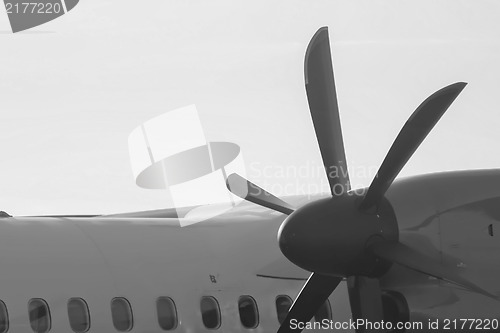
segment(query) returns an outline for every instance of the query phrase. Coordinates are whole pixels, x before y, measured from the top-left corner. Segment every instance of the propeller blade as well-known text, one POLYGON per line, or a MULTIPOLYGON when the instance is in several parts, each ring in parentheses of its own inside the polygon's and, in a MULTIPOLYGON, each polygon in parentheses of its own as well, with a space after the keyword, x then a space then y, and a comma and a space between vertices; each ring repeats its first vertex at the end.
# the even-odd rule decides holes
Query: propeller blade
MULTIPOLYGON (((378 279, 359 276, 354 277, 349 277, 347 282, 351 309, 353 320, 364 319, 371 322, 381 322, 384 318, 382 300, 382 295, 379 281, 378 279)), ((356 333, 366 333, 378 330, 358 329, 356 333)))
POLYGON ((403 127, 395 140, 371 184, 366 195, 360 205, 360 209, 366 211, 376 206, 401 170, 425 138, 466 85, 464 82, 457 82, 439 90, 426 99, 414 112, 403 127))
POLYGON ((289 215, 295 210, 295 208, 272 194, 266 191, 257 185, 249 181, 237 174, 233 173, 227 177, 226 182, 227 187, 232 193, 241 198, 261 206, 275 210, 284 214, 289 215))
POLYGON ((337 286, 342 280, 341 278, 322 275, 316 273, 312 273, 292 305, 288 314, 278 330, 278 333, 302 332, 302 330, 298 328, 292 329, 292 324, 291 320, 295 319, 297 323, 305 323, 309 322, 337 286))
POLYGON ((486 291, 473 283, 462 277, 457 273, 453 271, 450 267, 446 267, 433 259, 416 251, 413 249, 399 242, 385 242, 381 241, 373 244, 367 250, 381 258, 390 262, 396 263, 418 272, 437 278, 462 287, 466 289, 489 297, 498 300, 498 297, 486 291))
POLYGON ((332 195, 337 195, 345 193, 350 190, 350 186, 341 128, 334 78, 330 47, 328 29, 326 26, 318 30, 311 40, 308 46, 305 57, 305 83, 309 106, 318 142, 332 195))

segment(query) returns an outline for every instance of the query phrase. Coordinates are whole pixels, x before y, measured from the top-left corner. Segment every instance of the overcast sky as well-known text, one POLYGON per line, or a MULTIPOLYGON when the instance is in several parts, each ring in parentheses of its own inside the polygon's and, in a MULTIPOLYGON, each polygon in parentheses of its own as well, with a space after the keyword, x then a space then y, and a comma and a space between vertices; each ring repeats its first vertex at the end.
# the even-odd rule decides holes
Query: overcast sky
POLYGON ((329 27, 346 152, 353 184, 357 187, 370 185, 371 177, 365 171, 378 167, 401 127, 419 103, 436 90, 455 81, 465 81, 469 84, 403 170, 401 176, 447 170, 499 167, 500 115, 498 98, 500 91, 500 3, 496 1, 290 1, 130 1, 81 0, 78 6, 63 17, 23 33, 11 34, 5 11, 0 12, 0 149, 0 209, 16 215, 78 213, 106 213, 163 208, 170 204, 165 192, 137 188, 130 167, 127 144, 128 136, 133 129, 150 118, 183 106, 196 104, 209 141, 233 141, 241 146, 249 178, 279 195, 288 194, 291 183, 297 194, 315 190, 326 181, 322 174, 294 175, 281 171, 292 168, 318 169, 321 161, 308 109, 303 80, 303 58, 309 39, 320 26, 329 27))

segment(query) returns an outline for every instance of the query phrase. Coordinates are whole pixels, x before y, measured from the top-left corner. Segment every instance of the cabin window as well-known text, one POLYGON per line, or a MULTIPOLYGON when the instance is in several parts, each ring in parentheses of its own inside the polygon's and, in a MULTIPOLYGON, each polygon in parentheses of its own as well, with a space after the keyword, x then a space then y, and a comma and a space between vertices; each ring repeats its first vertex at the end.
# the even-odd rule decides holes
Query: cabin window
POLYGON ((175 304, 173 300, 169 297, 159 297, 156 302, 157 311, 158 323, 161 329, 166 331, 175 329, 178 324, 177 312, 175 304))
POLYGON ((242 296, 239 298, 238 305, 241 324, 246 328, 252 329, 257 327, 259 323, 259 318, 257 305, 254 299, 250 296, 242 296))
POLYGON ((207 296, 201 298, 200 307, 202 316, 202 320, 204 325, 207 329, 218 329, 221 324, 221 317, 219 305, 217 301, 214 297, 207 296))
POLYGON ((292 303, 292 301, 290 297, 285 295, 281 295, 276 298, 276 305, 277 317, 280 324, 282 324, 286 318, 287 315, 291 307, 292 303))
POLYGON ((332 317, 331 307, 328 298, 318 310, 315 315, 314 318, 316 322, 321 322, 326 319, 331 321, 332 317))
POLYGON ((8 331, 9 327, 9 322, 7 309, 5 303, 2 301, 0 301, 0 333, 4 333, 8 331))
POLYGON ((37 298, 29 300, 28 306, 30 325, 34 333, 45 333, 50 331, 51 325, 51 320, 49 308, 47 303, 42 299, 37 298))
POLYGON ((68 302, 67 308, 69 321, 71 329, 75 332, 80 333, 87 332, 90 328, 90 318, 88 306, 86 302, 80 298, 71 298, 68 302))
POLYGON ((133 316, 131 306, 129 302, 124 298, 118 297, 120 298, 114 298, 111 303, 111 307, 113 324, 116 330, 123 332, 130 331, 133 326, 133 316))

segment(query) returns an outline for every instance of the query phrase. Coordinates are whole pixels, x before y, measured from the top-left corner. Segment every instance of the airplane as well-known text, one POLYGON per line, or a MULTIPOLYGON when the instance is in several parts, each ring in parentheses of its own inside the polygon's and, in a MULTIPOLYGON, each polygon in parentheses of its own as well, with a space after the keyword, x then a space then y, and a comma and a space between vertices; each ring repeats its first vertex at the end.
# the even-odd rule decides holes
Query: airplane
POLYGON ((299 196, 279 198, 235 173, 227 177, 227 189, 246 200, 227 212, 199 223, 181 228, 182 210, 171 209, 104 215, 72 216, 11 216, 3 211, 0 215, 0 332, 302 332, 344 331, 348 332, 499 331, 500 303, 499 235, 500 201, 500 169, 446 172, 396 179, 400 171, 465 86, 463 82, 454 83, 433 93, 412 114, 395 140, 371 185, 362 189, 351 189, 344 150, 332 65, 328 29, 323 26, 311 39, 305 55, 305 86, 311 114, 331 193, 315 197, 299 196))

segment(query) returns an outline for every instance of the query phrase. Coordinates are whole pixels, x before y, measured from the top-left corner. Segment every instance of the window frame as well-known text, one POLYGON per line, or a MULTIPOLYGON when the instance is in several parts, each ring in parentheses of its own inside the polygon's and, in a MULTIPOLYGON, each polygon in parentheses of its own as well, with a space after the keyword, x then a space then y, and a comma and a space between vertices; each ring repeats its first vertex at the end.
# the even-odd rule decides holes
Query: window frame
POLYGON ((88 304, 83 298, 79 297, 73 297, 69 299, 68 298, 67 307, 68 315, 68 319, 70 326, 71 330, 76 333, 84 333, 89 331, 91 327, 91 323, 90 308, 89 310, 88 304), (72 301, 77 301, 85 307, 82 308, 84 308, 86 315, 87 322, 87 326, 85 330, 80 330, 78 331, 74 329, 72 324, 71 317, 69 311, 69 306, 72 301))
POLYGON ((293 303, 293 301, 290 296, 283 294, 279 294, 281 295, 276 296, 275 301, 275 307, 277 318, 278 321, 280 325, 284 322, 284 320, 288 314, 293 303), (290 306, 286 314, 283 319, 283 321, 280 321, 280 314, 278 310, 278 302, 277 304, 279 298, 286 298, 290 304, 290 306))
POLYGON ((5 316, 5 326, 4 330, 1 330, 0 333, 6 333, 9 331, 10 323, 9 315, 7 307, 5 303, 1 299, 0 302, 0 308, 2 309, 5 316))
POLYGON ((239 297, 238 302, 238 310, 240 321, 240 322, 244 328, 249 329, 254 329, 258 327, 260 323, 260 316, 258 306, 256 300, 252 296, 248 295, 243 295, 239 297), (250 301, 251 303, 255 318, 255 322, 254 325, 250 326, 245 325, 243 322, 241 314, 241 309, 240 305, 242 301, 250 301))
POLYGON ((170 331, 174 330, 178 327, 179 323, 177 308, 175 301, 170 297, 166 296, 161 296, 156 299, 156 309, 157 321, 159 326, 161 330, 166 331, 170 331), (173 308, 174 322, 175 322, 173 327, 168 329, 163 327, 162 326, 160 322, 160 312, 158 307, 158 303, 162 300, 168 300, 171 305, 172 310, 173 308))
POLYGON ((42 298, 31 298, 28 302, 28 314, 30 326, 31 330, 36 333, 45 333, 50 332, 50 331, 52 327, 52 320, 51 315, 50 308, 46 300, 42 298), (30 307, 33 302, 39 302, 42 304, 46 311, 47 315, 47 327, 45 330, 41 331, 38 330, 33 327, 33 322, 31 316, 31 312, 30 307))
POLYGON ((220 308, 220 305, 217 299, 213 296, 202 296, 200 300, 200 310, 202 319, 202 323, 206 330, 219 330, 222 325, 222 316, 220 308), (205 300, 211 300, 215 306, 217 317, 217 323, 218 325, 214 327, 209 327, 206 325, 206 321, 204 319, 204 313, 202 309, 202 302, 205 300))
POLYGON ((114 297, 111 301, 110 305, 111 309, 111 314, 113 325, 114 328, 119 332, 127 332, 131 331, 134 327, 135 322, 134 321, 133 310, 131 304, 127 298, 123 297, 114 297), (123 301, 128 311, 128 315, 130 323, 127 329, 121 329, 116 326, 115 317, 113 311, 113 303, 117 301, 123 301))

